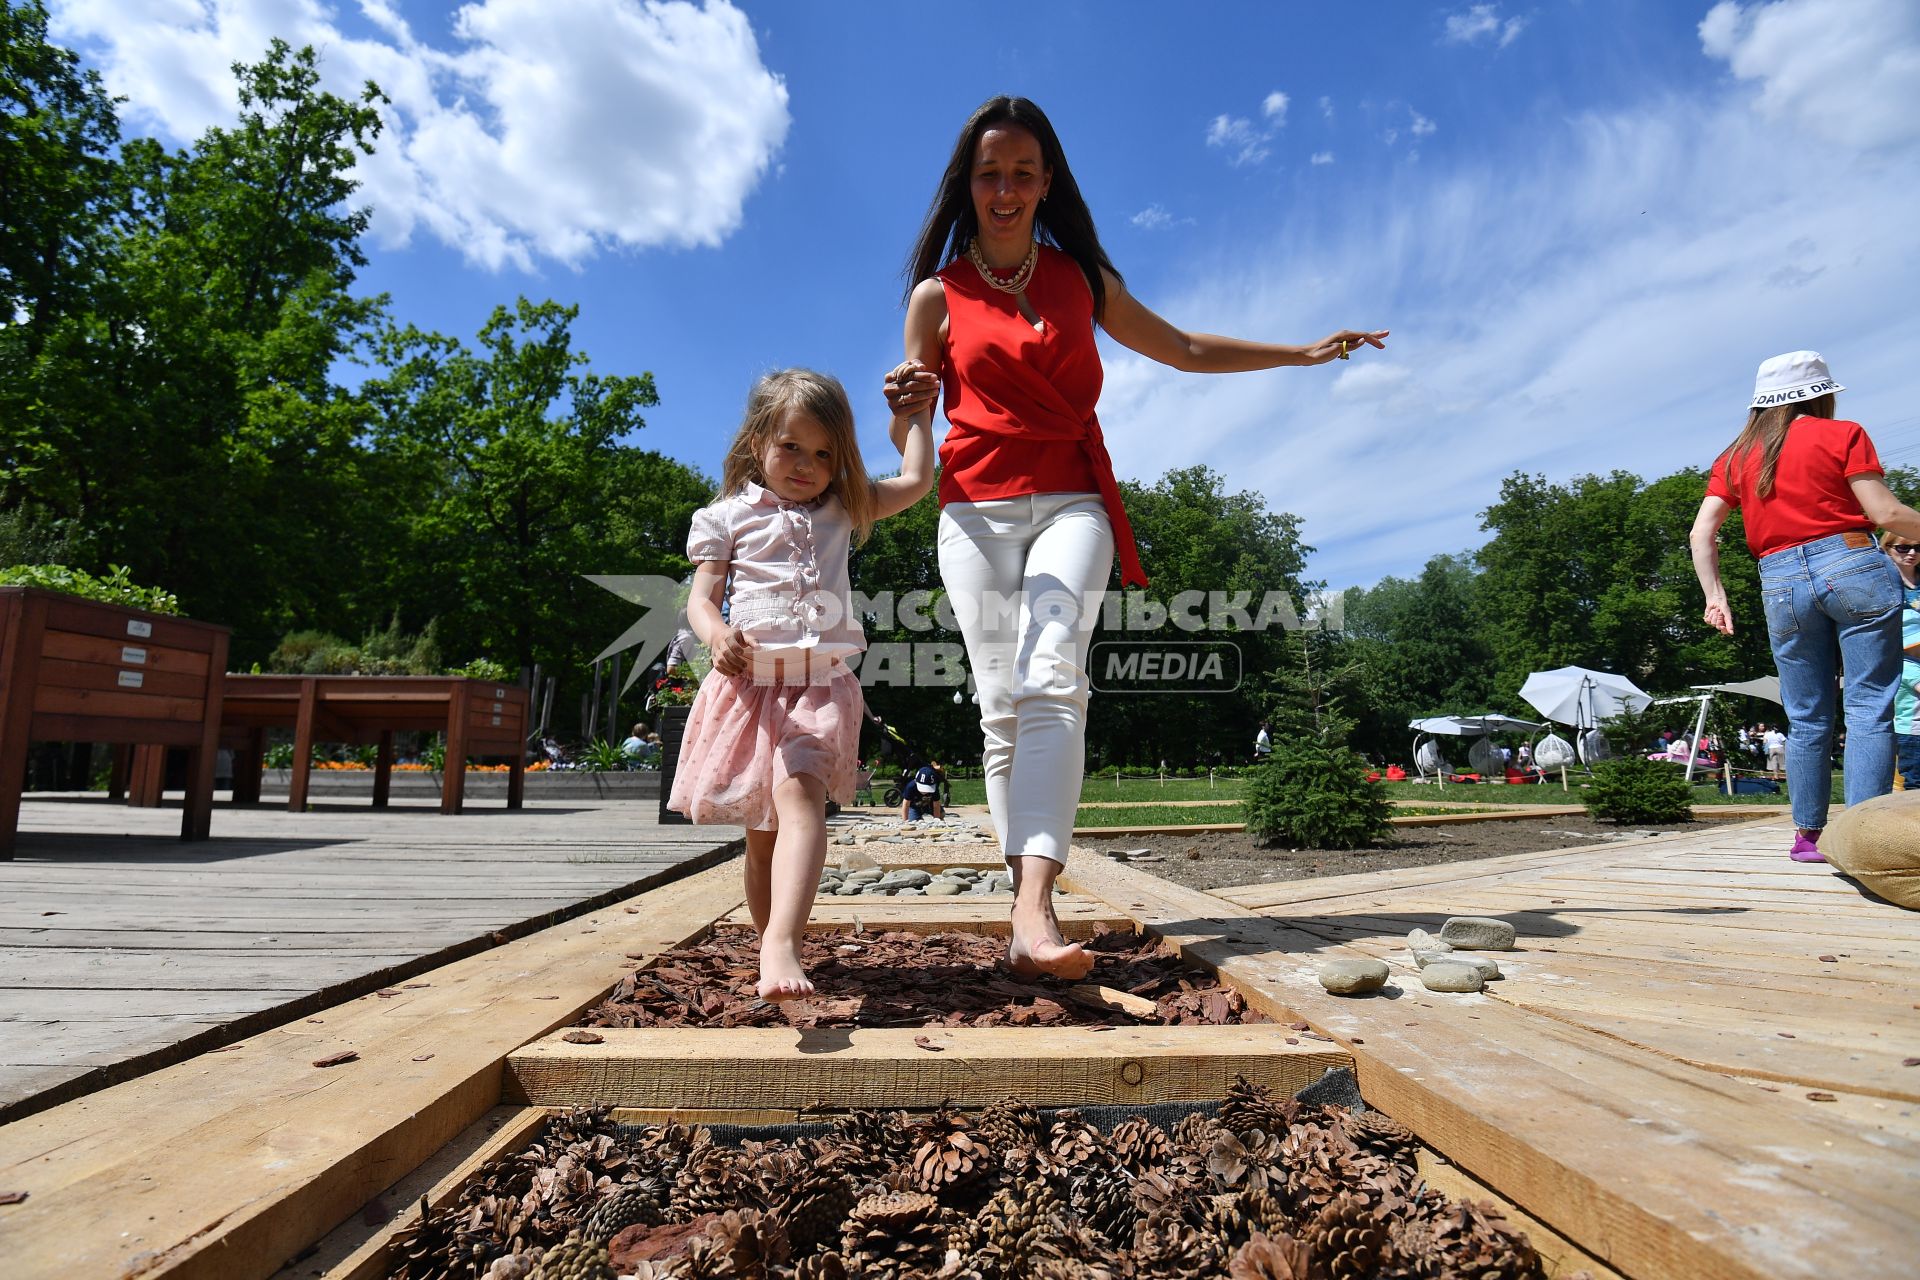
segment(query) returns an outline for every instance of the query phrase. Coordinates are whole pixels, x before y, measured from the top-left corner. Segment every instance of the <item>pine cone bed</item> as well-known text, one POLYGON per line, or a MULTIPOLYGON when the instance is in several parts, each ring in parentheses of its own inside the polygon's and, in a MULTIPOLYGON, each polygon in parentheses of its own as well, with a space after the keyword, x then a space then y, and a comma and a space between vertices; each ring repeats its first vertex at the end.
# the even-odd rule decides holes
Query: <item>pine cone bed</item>
POLYGON ((1525 1238, 1491 1204, 1448 1201, 1417 1180, 1417 1138, 1380 1113, 1304 1106, 1240 1082, 1220 1108, 1164 1125, 1142 1115, 1096 1123, 1078 1111, 1043 1112, 1011 1100, 972 1114, 945 1107, 917 1119, 900 1112, 862 1112, 761 1141, 718 1141, 711 1130, 677 1125, 618 1127, 604 1108, 557 1114, 537 1143, 485 1165, 459 1196, 396 1235, 386 1274, 400 1280, 929 1280, 1436 1280, 1544 1280, 1543 1265, 1525 1238))

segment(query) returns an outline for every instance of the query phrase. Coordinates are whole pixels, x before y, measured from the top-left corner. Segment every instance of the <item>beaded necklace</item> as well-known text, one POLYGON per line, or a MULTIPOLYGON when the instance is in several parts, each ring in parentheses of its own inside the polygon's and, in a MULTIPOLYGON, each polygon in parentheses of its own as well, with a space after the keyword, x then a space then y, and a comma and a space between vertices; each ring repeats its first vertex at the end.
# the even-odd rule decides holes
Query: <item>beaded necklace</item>
POLYGON ((1039 245, 1037 241, 1032 242, 1027 256, 1011 277, 1002 280, 989 265, 980 249, 978 237, 969 240, 966 253, 968 258, 985 281, 992 287, 1005 293, 1016 294, 1023 292, 1031 278, 1037 262, 1039 245))

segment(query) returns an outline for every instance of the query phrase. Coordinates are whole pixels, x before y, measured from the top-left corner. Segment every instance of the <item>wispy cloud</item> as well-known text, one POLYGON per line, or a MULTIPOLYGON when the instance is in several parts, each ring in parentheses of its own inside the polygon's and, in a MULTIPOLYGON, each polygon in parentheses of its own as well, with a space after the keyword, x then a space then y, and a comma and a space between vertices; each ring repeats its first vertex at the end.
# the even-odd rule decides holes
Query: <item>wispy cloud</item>
POLYGON ((1327 96, 1321 96, 1318 100, 1318 105, 1324 119, 1331 122, 1335 117, 1335 109, 1333 101, 1327 96))
POLYGON ((1415 138, 1429 136, 1438 130, 1433 120, 1423 115, 1417 110, 1409 108, 1411 118, 1410 131, 1415 138))
POLYGON ((137 124, 183 142, 232 119, 237 107, 230 64, 260 60, 274 35, 321 51, 323 84, 345 97, 374 79, 390 97, 379 148, 356 167, 377 243, 397 247, 423 230, 483 266, 533 269, 541 258, 577 266, 608 248, 717 246, 740 225, 744 201, 773 163, 789 131, 788 94, 782 79, 764 66, 747 17, 725 0, 702 6, 597 0, 553 6, 534 0, 475 0, 456 11, 452 43, 438 47, 418 39, 390 0, 361 0, 360 10, 380 35, 350 39, 336 26, 330 7, 315 0, 222 0, 218 3, 130 3, 126 0, 54 0, 54 30, 87 53, 137 124))
POLYGON ((1217 115, 1210 123, 1206 135, 1208 147, 1222 150, 1228 154, 1229 162, 1236 167, 1261 163, 1271 155, 1271 142, 1285 125, 1290 99, 1286 93, 1274 89, 1263 98, 1260 112, 1263 123, 1257 125, 1251 118, 1226 114, 1217 115))
MULTIPOLYGON (((1768 24, 1819 4, 1793 0, 1704 26, 1702 49, 1740 71, 1709 92, 1572 117, 1525 155, 1453 159, 1384 177, 1379 199, 1347 200, 1320 225, 1297 219, 1267 243, 1235 249, 1232 268, 1188 268, 1186 293, 1150 301, 1177 323, 1286 341, 1309 341, 1336 327, 1391 327, 1387 352, 1361 351, 1348 365, 1213 378, 1187 376, 1115 350, 1100 413, 1123 473, 1149 477, 1198 459, 1231 459, 1234 479, 1303 517, 1316 573, 1340 585, 1415 571, 1429 554, 1478 544, 1479 515, 1514 469, 1562 477, 1623 467, 1649 477, 1708 462, 1738 429, 1755 365, 1778 350, 1820 348, 1849 388, 1846 411, 1869 426, 1910 416, 1910 354, 1920 343, 1920 260, 1910 212, 1920 200, 1920 127, 1871 116, 1839 123, 1855 66, 1840 41, 1794 45, 1810 61, 1760 59, 1768 24), (1754 180, 1779 171, 1781 156, 1819 156, 1819 182, 1754 180)), ((1890 3, 1871 6, 1884 47, 1857 69, 1886 78, 1920 56, 1920 35, 1890 3)), ((1852 0, 1817 17, 1858 20, 1866 0, 1852 0)))
POLYGON ((1330 165, 1336 161, 1333 151, 1320 151, 1312 154, 1310 158, 1310 164, 1316 166, 1330 165))
POLYGON ((1877 148, 1920 138, 1920 7, 1907 0, 1781 0, 1777 3, 1744 5, 1722 0, 1699 23, 1699 34, 1707 53, 1726 62, 1737 79, 1757 83, 1759 109, 1769 120, 1794 121, 1827 141, 1855 147, 1877 148))
POLYGON ((1498 4, 1474 4, 1464 11, 1447 15, 1444 26, 1443 41, 1450 44, 1491 43, 1503 48, 1511 44, 1532 20, 1527 16, 1500 17, 1498 4))
POLYGON ((1135 228, 1151 231, 1165 230, 1177 226, 1192 225, 1195 221, 1190 217, 1176 217, 1162 206, 1156 203, 1131 216, 1130 221, 1135 228))

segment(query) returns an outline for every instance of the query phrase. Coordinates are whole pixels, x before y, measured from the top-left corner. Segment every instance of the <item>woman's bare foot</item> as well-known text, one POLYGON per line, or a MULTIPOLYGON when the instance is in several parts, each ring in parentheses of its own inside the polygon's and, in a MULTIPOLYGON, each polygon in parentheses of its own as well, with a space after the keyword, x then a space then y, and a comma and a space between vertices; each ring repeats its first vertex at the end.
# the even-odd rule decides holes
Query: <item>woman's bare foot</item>
POLYGON ((1093 967, 1094 957, 1078 944, 1066 941, 1052 912, 1045 906, 1030 908, 1016 906, 1012 922, 1012 934, 1007 953, 1007 966, 1015 976, 1030 979, 1045 975, 1075 981, 1086 977, 1093 967))
POLYGON ((772 1003, 805 998, 814 994, 816 988, 805 973, 797 946, 780 946, 763 941, 760 956, 760 976, 757 988, 760 999, 772 1003))

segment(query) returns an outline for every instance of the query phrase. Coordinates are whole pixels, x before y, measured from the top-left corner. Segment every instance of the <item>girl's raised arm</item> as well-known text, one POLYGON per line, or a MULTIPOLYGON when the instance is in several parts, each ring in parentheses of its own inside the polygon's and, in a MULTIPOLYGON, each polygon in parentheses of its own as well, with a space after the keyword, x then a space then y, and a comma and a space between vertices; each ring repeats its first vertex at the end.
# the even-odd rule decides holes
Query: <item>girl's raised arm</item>
POLYGON ((1135 299, 1116 275, 1102 271, 1106 297, 1102 326, 1116 341, 1142 355, 1185 372, 1216 373, 1253 371, 1285 366, 1310 366, 1347 356, 1366 345, 1382 350, 1388 331, 1338 331, 1317 342, 1301 346, 1270 344, 1180 330, 1135 299))
POLYGON ((899 513, 920 499, 931 487, 933 468, 931 423, 939 385, 938 376, 947 318, 944 290, 938 280, 928 279, 916 287, 909 301, 905 330, 906 360, 888 375, 888 388, 904 391, 890 426, 890 438, 903 455, 900 475, 876 482, 876 519, 899 513))

